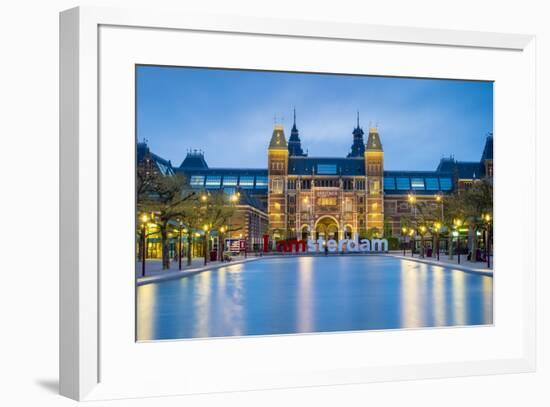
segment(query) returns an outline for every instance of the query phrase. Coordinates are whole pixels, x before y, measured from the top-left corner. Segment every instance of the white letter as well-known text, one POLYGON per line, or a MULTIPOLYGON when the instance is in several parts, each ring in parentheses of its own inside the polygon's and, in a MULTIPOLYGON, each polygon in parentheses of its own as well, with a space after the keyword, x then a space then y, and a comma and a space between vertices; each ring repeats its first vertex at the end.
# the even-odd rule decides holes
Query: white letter
POLYGON ((368 239, 363 239, 359 242, 361 242, 361 244, 359 248, 360 251, 365 252, 370 251, 370 243, 368 239))
POLYGON ((323 240, 323 238, 319 238, 317 241, 318 245, 318 249, 319 251, 323 249, 324 238, 323 240))
POLYGON ((308 252, 313 252, 317 251, 315 243, 315 241, 309 238, 307 242, 308 252))
POLYGON ((347 239, 343 239, 338 242, 338 251, 341 252, 343 251, 343 245, 349 241, 347 239))
POLYGON ((373 239, 372 242, 372 249, 375 251, 384 251, 384 252, 388 251, 388 244, 387 239, 373 239))
POLYGON ((327 244, 329 252, 335 252, 337 250, 337 246, 338 246, 336 241, 332 239, 328 241, 327 240, 327 244))
POLYGON ((351 239, 347 241, 347 250, 351 252, 357 252, 359 249, 359 244, 356 237, 356 239, 352 240, 351 239))

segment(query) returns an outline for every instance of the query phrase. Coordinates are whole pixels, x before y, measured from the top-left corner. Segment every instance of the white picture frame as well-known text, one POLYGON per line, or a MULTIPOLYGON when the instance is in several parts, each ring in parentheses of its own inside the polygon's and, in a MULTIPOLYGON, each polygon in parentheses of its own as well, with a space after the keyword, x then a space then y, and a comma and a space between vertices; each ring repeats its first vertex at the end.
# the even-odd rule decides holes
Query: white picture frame
MULTIPOLYGON (((85 400, 308 386, 468 375, 534 371, 535 367, 535 262, 534 247, 535 214, 535 38, 529 35, 473 32, 401 27, 188 14, 154 11, 80 7, 62 12, 60 16, 60 366, 60 393, 76 400, 85 400), (103 153, 107 144, 129 159, 134 156, 126 140, 119 144, 115 137, 101 138, 102 120, 112 120, 101 113, 102 99, 100 76, 105 57, 101 48, 123 31, 140 36, 144 48, 148 48, 147 35, 182 33, 251 37, 260 41, 329 41, 333 44, 368 44, 423 47, 427 55, 434 50, 448 49, 491 53, 496 58, 504 52, 517 64, 506 73, 510 79, 515 75, 518 83, 509 85, 503 92, 519 92, 522 102, 515 117, 522 125, 509 123, 505 114, 497 115, 495 128, 504 141, 496 141, 496 191, 495 226, 496 291, 506 292, 507 285, 518 287, 517 298, 503 298, 500 309, 510 311, 499 314, 493 327, 437 330, 395 331, 388 338, 382 333, 354 333, 166 342, 141 346, 121 340, 131 351, 113 347, 110 341, 116 330, 110 313, 105 314, 105 302, 112 298, 113 290, 105 290, 105 281, 114 277, 100 271, 108 251, 100 250, 108 239, 102 218, 111 216, 103 201, 108 182, 101 174, 113 164, 113 156, 103 153), (499 340, 500 348, 485 359, 480 355, 451 362, 439 359, 437 351, 425 364, 405 361, 405 352, 395 352, 395 361, 374 363, 374 354, 369 355, 373 364, 344 355, 339 357, 304 355, 304 349, 360 348, 361 344, 382 340, 382 347, 400 349, 403 343, 414 344, 418 350, 436 336, 439 343, 459 337, 472 344, 499 340), (175 372, 169 367, 158 370, 167 354, 177 355, 184 347, 202 356, 232 354, 220 366, 251 358, 246 354, 262 355, 270 348, 276 356, 290 351, 290 359, 302 353, 309 369, 299 370, 292 360, 280 365, 268 357, 262 366, 251 360, 234 367, 230 376, 220 368, 219 374, 203 371, 196 361, 187 356, 195 374, 170 381, 175 372), (516 182, 511 165, 511 159, 523 168, 521 212, 517 241, 508 243, 497 222, 515 209, 506 199, 507 184, 516 182), (508 131, 514 134, 521 130, 523 153, 515 157, 513 143, 508 144, 508 131), (129 379, 137 369, 142 374, 148 370, 155 371, 154 376, 141 382, 129 379), (502 261, 509 251, 506 246, 517 249, 517 257, 502 261), (124 355, 115 362, 108 358, 114 354, 124 355), (102 36, 101 29, 119 31, 102 36), (137 356, 141 368, 135 368, 137 356), (499 332, 501 325, 509 330, 499 332), (507 308, 507 299, 514 303, 507 308)), ((463 76, 491 79, 491 72, 479 66, 480 74, 465 68, 463 76)), ((429 72, 411 69, 419 75, 445 76, 444 65, 429 72)), ((132 277, 113 281, 112 287, 134 279, 132 268, 126 271, 132 277)), ((158 49, 155 58, 174 51, 158 49)), ((125 301, 120 316, 128 310, 129 301, 125 301)), ((315 67, 311 61, 310 71, 331 69, 315 67)), ((132 166, 122 172, 128 174, 135 170, 132 166)), ((124 100, 133 98, 133 94, 124 94, 124 100)), ((128 323, 133 323, 133 315, 127 315, 128 323)), ((132 240, 125 245, 132 249, 132 240)), ((450 350, 440 349, 441 355, 450 350)))

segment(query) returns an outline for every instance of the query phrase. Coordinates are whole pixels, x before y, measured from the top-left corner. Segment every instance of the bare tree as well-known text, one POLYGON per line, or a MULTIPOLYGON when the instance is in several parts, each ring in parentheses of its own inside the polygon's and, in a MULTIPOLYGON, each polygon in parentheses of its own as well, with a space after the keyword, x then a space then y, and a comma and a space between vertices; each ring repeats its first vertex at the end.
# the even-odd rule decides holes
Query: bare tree
POLYGON ((169 223, 178 219, 185 221, 184 203, 194 196, 196 193, 186 189, 186 178, 179 174, 172 176, 164 176, 157 174, 150 177, 147 181, 147 186, 140 185, 142 193, 138 197, 138 210, 142 212, 151 214, 151 222, 157 225, 161 239, 162 265, 162 269, 170 269, 170 264, 168 230, 169 223))

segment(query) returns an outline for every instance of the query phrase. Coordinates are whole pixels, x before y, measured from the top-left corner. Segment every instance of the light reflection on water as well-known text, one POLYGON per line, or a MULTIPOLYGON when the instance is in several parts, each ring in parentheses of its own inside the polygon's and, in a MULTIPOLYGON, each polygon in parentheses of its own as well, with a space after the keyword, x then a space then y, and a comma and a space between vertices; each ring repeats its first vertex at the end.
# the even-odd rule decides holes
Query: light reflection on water
POLYGON ((493 320, 493 278, 460 271, 382 256, 336 256, 264 259, 244 264, 233 265, 185 278, 140 286, 137 291, 137 328, 138 340, 278 334, 337 331, 491 324, 493 320))

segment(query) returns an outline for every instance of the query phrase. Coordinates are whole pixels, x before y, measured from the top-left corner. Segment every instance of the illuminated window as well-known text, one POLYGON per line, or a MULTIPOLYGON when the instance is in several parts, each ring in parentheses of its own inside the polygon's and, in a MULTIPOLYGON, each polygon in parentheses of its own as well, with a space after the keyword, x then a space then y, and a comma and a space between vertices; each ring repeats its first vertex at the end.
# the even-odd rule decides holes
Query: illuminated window
POLYGON ((336 197, 322 197, 317 199, 317 205, 322 206, 336 206, 336 197))
POLYGON ((441 189, 443 191, 447 191, 452 190, 452 182, 451 178, 439 178, 441 189))
POLYGON ((236 176, 224 176, 223 179, 223 185, 224 187, 229 186, 235 186, 237 185, 238 177, 236 176))
POLYGON ((380 191, 380 185, 379 181, 375 180, 369 182, 369 191, 371 195, 378 195, 380 191))
POLYGON ((283 180, 281 179, 273 179, 272 181, 272 185, 271 192, 276 194, 280 194, 283 193, 283 180))
POLYGON ((425 187, 423 178, 413 178, 412 177, 411 182, 412 189, 417 190, 424 190, 425 187))
POLYGON ((426 178, 425 181, 426 185, 426 189, 432 191, 436 191, 440 189, 439 186, 439 182, 437 178, 426 178))
POLYGON ((352 198, 346 197, 344 203, 344 211, 348 212, 352 212, 353 208, 353 203, 352 198))
POLYGON ((396 180, 397 189, 400 190, 409 190, 410 188, 409 178, 401 177, 397 177, 396 180))
POLYGON ((335 175, 337 172, 337 168, 335 164, 318 164, 317 167, 317 173, 321 175, 335 175))
POLYGON ((393 177, 385 177, 384 180, 384 189, 387 190, 395 190, 395 178, 393 177))
POLYGON ((275 170, 283 170, 284 166, 283 167, 283 162, 279 161, 273 161, 272 164, 272 169, 275 170))
POLYGON ((239 182, 239 186, 244 189, 250 189, 254 187, 254 176, 241 176, 239 182))
POLYGON ((207 176, 206 181, 206 187, 220 187, 221 180, 221 176, 207 176))
POLYGON ((191 186, 194 187, 203 187, 204 185, 204 181, 205 177, 201 175, 193 175, 195 176, 191 176, 190 183, 191 186))
POLYGON ((267 176, 257 176, 256 179, 256 188, 260 188, 263 189, 267 188, 268 185, 267 176))

